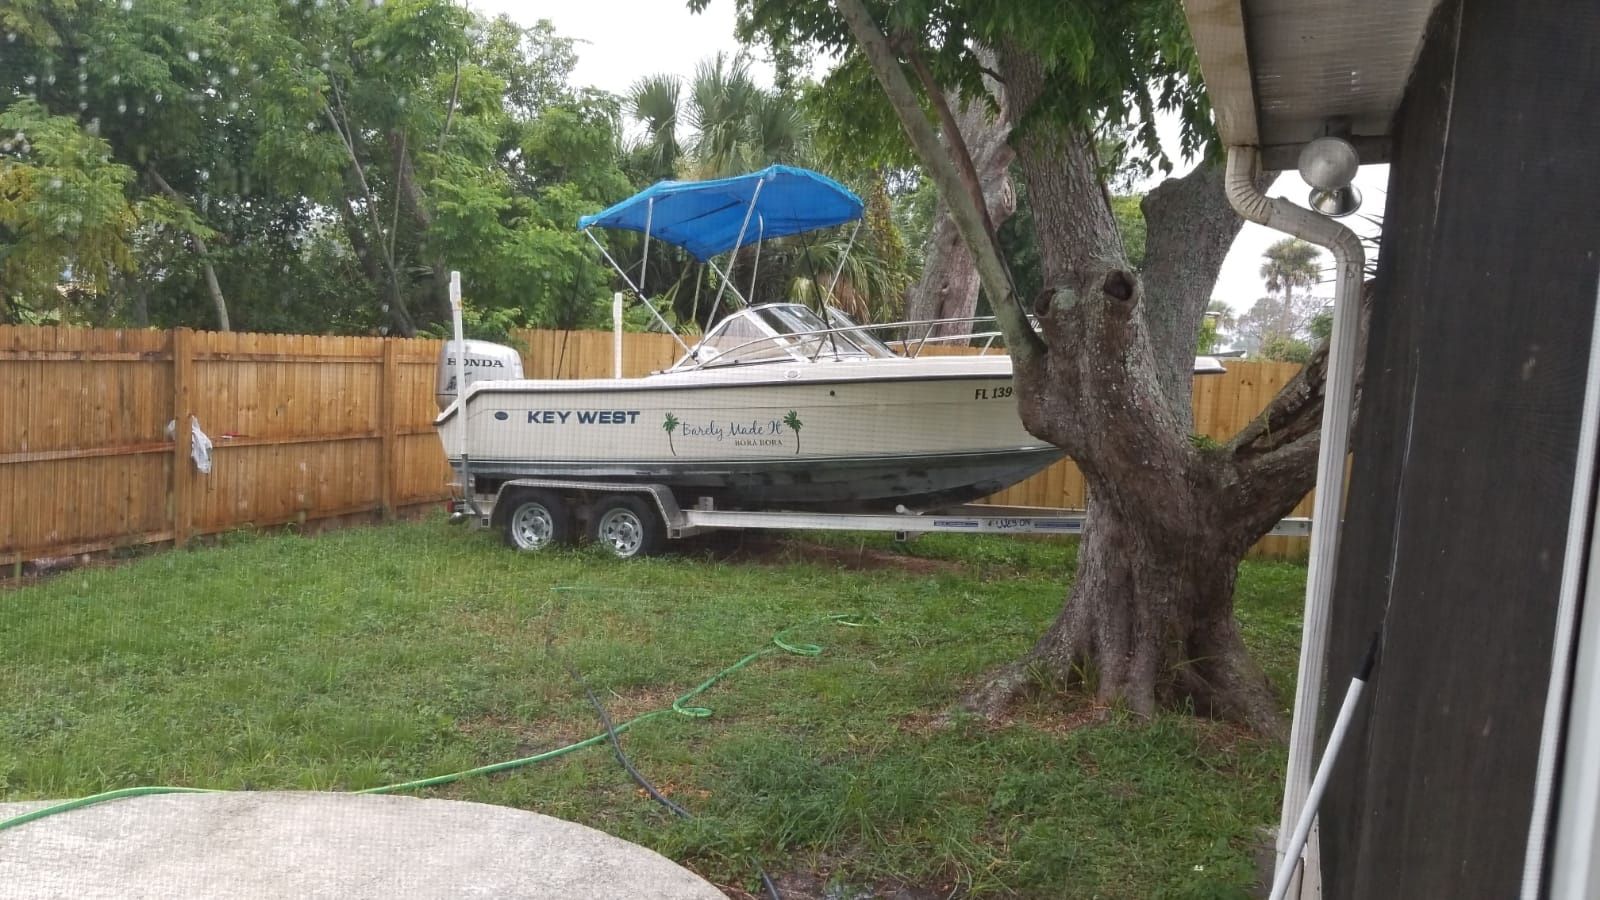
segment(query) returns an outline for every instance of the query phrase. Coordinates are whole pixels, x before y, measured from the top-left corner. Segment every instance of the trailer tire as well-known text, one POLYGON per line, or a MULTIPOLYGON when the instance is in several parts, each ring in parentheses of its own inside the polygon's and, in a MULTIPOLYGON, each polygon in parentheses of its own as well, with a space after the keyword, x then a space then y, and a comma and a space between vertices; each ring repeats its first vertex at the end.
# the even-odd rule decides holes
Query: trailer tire
POLYGON ((590 519, 592 523, 591 536, 595 542, 620 559, 629 559, 653 555, 662 551, 666 541, 665 525, 661 518, 642 497, 618 494, 604 497, 595 503, 590 519))
POLYGON ((570 542, 570 518, 565 504, 557 494, 541 490, 518 491, 510 500, 510 508, 503 521, 503 534, 506 544, 516 550, 527 552, 542 550, 550 546, 570 542))

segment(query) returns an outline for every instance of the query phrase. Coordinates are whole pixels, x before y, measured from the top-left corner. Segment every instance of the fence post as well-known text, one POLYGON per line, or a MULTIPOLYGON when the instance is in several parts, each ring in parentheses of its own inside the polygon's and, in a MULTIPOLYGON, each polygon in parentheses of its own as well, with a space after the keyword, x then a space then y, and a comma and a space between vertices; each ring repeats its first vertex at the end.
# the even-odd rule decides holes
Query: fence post
POLYGON ((174 546, 181 548, 187 543, 192 531, 191 491, 194 476, 191 470, 192 435, 190 421, 193 411, 191 394, 193 383, 193 331, 185 326, 172 330, 174 452, 172 470, 172 532, 174 546))
POLYGON ((393 396, 397 387, 396 338, 382 338, 382 368, 378 382, 381 438, 379 470, 380 480, 380 509, 382 517, 386 522, 394 517, 394 483, 395 447, 398 435, 393 396))

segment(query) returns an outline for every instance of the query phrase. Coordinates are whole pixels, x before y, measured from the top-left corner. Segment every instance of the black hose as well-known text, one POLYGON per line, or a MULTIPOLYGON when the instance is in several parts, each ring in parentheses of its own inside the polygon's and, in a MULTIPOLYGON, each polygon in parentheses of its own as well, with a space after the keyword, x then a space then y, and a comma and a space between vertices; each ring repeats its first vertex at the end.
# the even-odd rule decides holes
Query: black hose
MULTIPOLYGON (((650 797, 682 819, 693 819, 692 815, 683 807, 661 793, 631 762, 623 750, 612 720, 604 706, 575 667, 563 661, 563 665, 569 675, 583 690, 589 703, 593 707, 605 729, 615 756, 634 782, 647 792, 650 797)), ((782 900, 781 894, 769 874, 756 862, 757 873, 771 900, 782 900)))
POLYGON ((598 699, 579 672, 571 666, 566 665, 567 672, 582 688, 590 704, 594 708, 606 731, 611 746, 618 761, 634 781, 647 792, 649 796, 681 818, 688 819, 692 818, 691 814, 681 806, 660 793, 653 784, 640 773, 623 751, 612 720, 604 706, 598 699))

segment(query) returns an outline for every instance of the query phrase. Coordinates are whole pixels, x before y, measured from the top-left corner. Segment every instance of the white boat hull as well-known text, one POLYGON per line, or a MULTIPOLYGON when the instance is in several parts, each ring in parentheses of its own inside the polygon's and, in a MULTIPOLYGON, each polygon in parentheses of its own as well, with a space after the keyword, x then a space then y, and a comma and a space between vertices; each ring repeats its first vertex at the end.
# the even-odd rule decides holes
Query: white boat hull
POLYGON ((1020 481, 1060 458, 1060 452, 1024 432, 1012 396, 1010 358, 999 355, 756 365, 612 380, 489 382, 470 386, 463 413, 453 404, 435 424, 453 462, 466 453, 478 482, 534 476, 667 484, 685 505, 707 496, 722 506, 852 510, 927 507, 978 499, 1020 481))

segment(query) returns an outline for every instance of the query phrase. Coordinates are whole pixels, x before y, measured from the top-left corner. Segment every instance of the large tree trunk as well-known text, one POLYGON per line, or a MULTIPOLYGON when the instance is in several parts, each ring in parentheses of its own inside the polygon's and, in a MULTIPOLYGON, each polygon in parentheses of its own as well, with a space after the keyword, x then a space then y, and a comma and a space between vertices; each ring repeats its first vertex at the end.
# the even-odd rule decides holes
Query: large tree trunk
MULTIPOLYGON (((924 248, 923 272, 908 296, 906 319, 915 320, 971 317, 975 312, 981 284, 974 256, 963 240, 946 202, 941 197, 934 212, 934 227, 924 248)), ((974 100, 961 104, 958 98, 948 97, 949 104, 961 111, 955 116, 959 132, 972 156, 991 223, 996 230, 1015 213, 1017 198, 1008 172, 1015 155, 1006 141, 1012 128, 1002 109, 997 117, 984 102, 974 100)), ((930 333, 934 336, 962 333, 962 326, 954 324, 936 328, 930 333)), ((991 84, 993 92, 1003 105, 1003 90, 991 84)))
POLYGON ((1086 672, 1100 697, 1124 700, 1136 713, 1152 714, 1157 703, 1177 704, 1192 698, 1197 712, 1223 715, 1270 734, 1280 728, 1275 702, 1263 676, 1246 651, 1235 623, 1232 604, 1240 549, 1239 538, 1213 528, 1205 497, 1191 495, 1150 510, 1145 503, 1120 503, 1106 498, 1117 496, 1113 487, 1105 485, 1090 495, 1089 511, 1095 526, 1085 532, 1073 595, 1032 652, 1055 673, 1086 672))
POLYGON ((1088 131, 1048 116, 1029 116, 1050 78, 1033 54, 1012 45, 997 48, 1014 148, 1033 208, 1045 290, 1033 301, 1041 332, 1036 336, 1012 306, 1014 289, 972 191, 973 172, 960 155, 940 146, 892 51, 861 0, 835 0, 925 165, 934 177, 989 292, 1012 352, 1019 413, 1028 432, 1064 450, 1082 469, 1090 494, 1076 577, 1057 619, 1024 658, 984 680, 963 701, 978 714, 997 715, 1037 672, 1090 687, 1099 700, 1148 714, 1164 703, 1223 715, 1266 733, 1282 733, 1282 713, 1264 676, 1248 657, 1233 617, 1233 588, 1242 555, 1314 486, 1325 347, 1252 425, 1224 446, 1204 448, 1191 439, 1190 380, 1199 324, 1224 256, 1243 223, 1228 207, 1219 165, 1212 161, 1155 189, 1144 202, 1148 232, 1144 279, 1130 269, 1088 131))
MULTIPOLYGON (((1018 377, 1020 409, 1028 430, 1064 448, 1084 472, 1090 496, 1078 572, 1060 615, 1028 657, 1062 680, 1085 678, 1100 699, 1149 714, 1160 704, 1186 702, 1272 734, 1281 731, 1281 713, 1264 676, 1245 651, 1232 612, 1237 565, 1254 541, 1314 483, 1314 449, 1305 467, 1271 484, 1256 484, 1258 508, 1271 507, 1272 516, 1247 515, 1230 501, 1229 489, 1243 477, 1232 455, 1199 449, 1191 440, 1190 383, 1196 333, 1224 256, 1243 223, 1227 204, 1219 165, 1208 163, 1155 189, 1144 202, 1149 233, 1145 279, 1130 271, 1102 182, 1089 133, 1035 123, 1014 142, 1033 202, 1046 289, 1037 306, 1048 347, 1044 368, 1018 377)), ((1044 75, 1031 55, 1011 49, 1000 58, 1016 114, 1025 111, 1044 86, 1044 75)), ((973 708, 993 715, 1007 695, 990 687, 971 697, 973 708)))
MULTIPOLYGON (((1233 597, 1239 562, 1252 544, 1295 506, 1316 461, 1328 348, 1325 343, 1264 411, 1224 446, 1196 451, 1187 467, 1154 458, 1142 474, 1124 468, 1108 479, 1102 466, 1084 466, 1089 488, 1088 520, 1078 555, 1078 572, 1060 614, 1023 659, 992 674, 962 700, 967 709, 990 718, 1000 716, 1012 698, 1032 688, 1031 672, 1042 669, 1060 682, 1082 684, 1100 701, 1149 715, 1158 705, 1181 707, 1190 702, 1196 712, 1242 722, 1262 734, 1282 735, 1281 713, 1263 674, 1242 643, 1234 614, 1233 597)), ((1364 296, 1362 343, 1367 309, 1372 301, 1370 290, 1364 296)), ((1044 409, 1037 414, 1064 415, 1064 411, 1044 409)))

